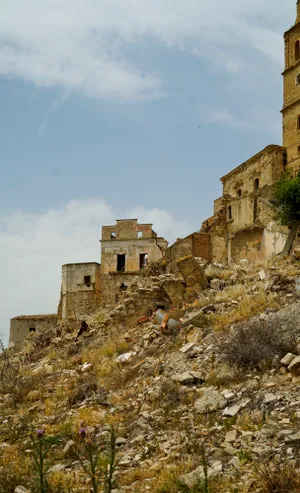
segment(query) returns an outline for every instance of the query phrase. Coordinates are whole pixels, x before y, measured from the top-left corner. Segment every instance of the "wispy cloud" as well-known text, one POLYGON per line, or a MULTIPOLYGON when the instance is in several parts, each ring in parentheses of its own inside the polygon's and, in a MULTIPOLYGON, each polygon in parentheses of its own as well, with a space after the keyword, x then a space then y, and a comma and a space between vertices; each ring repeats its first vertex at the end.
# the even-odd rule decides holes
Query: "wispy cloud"
POLYGON ((293 16, 294 2, 289 6, 281 0, 228 0, 185 0, 162 1, 158 0, 108 0, 71 0, 26 0, 16 0, 12 2, 2 2, 0 21, 0 75, 15 77, 31 82, 40 87, 61 87, 95 97, 125 101, 138 101, 162 97, 164 90, 164 79, 144 56, 142 62, 134 61, 131 50, 143 46, 147 48, 153 40, 156 45, 206 58, 230 73, 235 73, 246 63, 245 54, 250 51, 272 63, 281 64, 282 56, 282 29, 290 25, 293 16))
POLYGON ((70 90, 66 88, 62 88, 59 92, 56 98, 48 110, 45 115, 42 123, 38 130, 38 136, 41 136, 48 124, 49 119, 52 113, 56 111, 60 106, 64 104, 68 97, 70 92, 70 90))
POLYGON ((242 130, 246 129, 254 131, 262 132, 262 131, 270 133, 274 135, 281 132, 280 118, 280 114, 281 113, 277 112, 277 117, 274 118, 274 112, 270 113, 269 111, 258 110, 254 110, 250 111, 247 115, 247 119, 242 119, 237 116, 233 114, 228 110, 221 110, 213 110, 209 112, 208 117, 208 122, 211 123, 231 127, 242 130))

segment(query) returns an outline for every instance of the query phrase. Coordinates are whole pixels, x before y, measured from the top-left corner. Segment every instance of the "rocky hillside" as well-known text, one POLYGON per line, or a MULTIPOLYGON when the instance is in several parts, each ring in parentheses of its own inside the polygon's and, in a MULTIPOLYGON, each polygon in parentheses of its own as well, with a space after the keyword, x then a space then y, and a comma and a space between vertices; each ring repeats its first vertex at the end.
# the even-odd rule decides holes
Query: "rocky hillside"
POLYGON ((151 266, 121 298, 118 306, 104 308, 88 319, 89 329, 76 340, 77 324, 62 323, 55 333, 31 334, 23 344, 5 351, 0 358, 0 493, 74 493, 96 491, 169 493, 192 492, 226 493, 243 492, 279 493, 300 491, 300 385, 300 281, 300 263, 278 260, 260 265, 244 261, 230 268, 217 264, 206 265, 199 260, 183 259, 171 273, 164 264, 151 266), (109 459, 116 452, 114 487, 99 481, 98 491, 90 478, 88 449, 99 454, 103 470, 107 471, 105 457, 107 450, 109 459), (45 455, 41 480, 39 448, 45 455), (107 449, 107 443, 112 437, 112 428, 116 434, 107 449))

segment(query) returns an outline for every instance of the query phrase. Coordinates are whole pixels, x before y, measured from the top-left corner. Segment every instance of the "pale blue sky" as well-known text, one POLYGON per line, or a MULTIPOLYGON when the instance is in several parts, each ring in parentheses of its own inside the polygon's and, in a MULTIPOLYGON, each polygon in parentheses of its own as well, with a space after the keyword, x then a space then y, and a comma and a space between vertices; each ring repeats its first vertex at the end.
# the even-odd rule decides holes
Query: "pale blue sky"
POLYGON ((212 214, 213 202, 221 193, 220 177, 267 145, 281 143, 281 122, 280 111, 282 104, 283 34, 295 21, 295 0, 185 0, 104 0, 0 0, 0 122, 1 134, 0 229, 1 269, 10 284, 1 286, 3 307, 0 332, 7 332, 9 317, 25 312, 55 311, 60 281, 60 264, 66 261, 99 260, 99 233, 102 223, 133 213, 154 222, 155 229, 172 241, 178 236, 200 228, 202 221, 212 214), (40 284, 45 279, 45 288, 40 290, 40 284))

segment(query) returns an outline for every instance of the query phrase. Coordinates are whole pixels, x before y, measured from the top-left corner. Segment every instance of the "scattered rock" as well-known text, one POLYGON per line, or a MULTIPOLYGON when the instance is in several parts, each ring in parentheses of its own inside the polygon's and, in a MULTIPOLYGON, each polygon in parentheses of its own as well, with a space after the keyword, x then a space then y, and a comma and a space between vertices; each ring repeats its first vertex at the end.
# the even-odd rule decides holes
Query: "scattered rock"
POLYGON ((194 405, 196 412, 199 413, 212 412, 217 410, 222 409, 226 406, 227 401, 219 392, 212 388, 202 390, 202 396, 198 399, 196 401, 194 405))

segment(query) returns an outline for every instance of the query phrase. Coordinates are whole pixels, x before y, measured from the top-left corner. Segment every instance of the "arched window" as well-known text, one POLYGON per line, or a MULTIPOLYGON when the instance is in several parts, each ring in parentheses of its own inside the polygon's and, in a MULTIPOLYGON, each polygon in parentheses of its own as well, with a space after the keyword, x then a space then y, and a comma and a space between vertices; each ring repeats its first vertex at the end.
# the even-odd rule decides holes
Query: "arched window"
POLYGON ((300 58, 300 43, 298 39, 295 44, 295 50, 294 48, 295 54, 295 61, 298 61, 300 58))
POLYGON ((254 191, 256 191, 256 193, 259 189, 259 180, 257 177, 254 181, 254 191))
POLYGON ((237 191, 237 196, 240 197, 241 197, 242 193, 242 191, 243 190, 239 189, 237 191))

